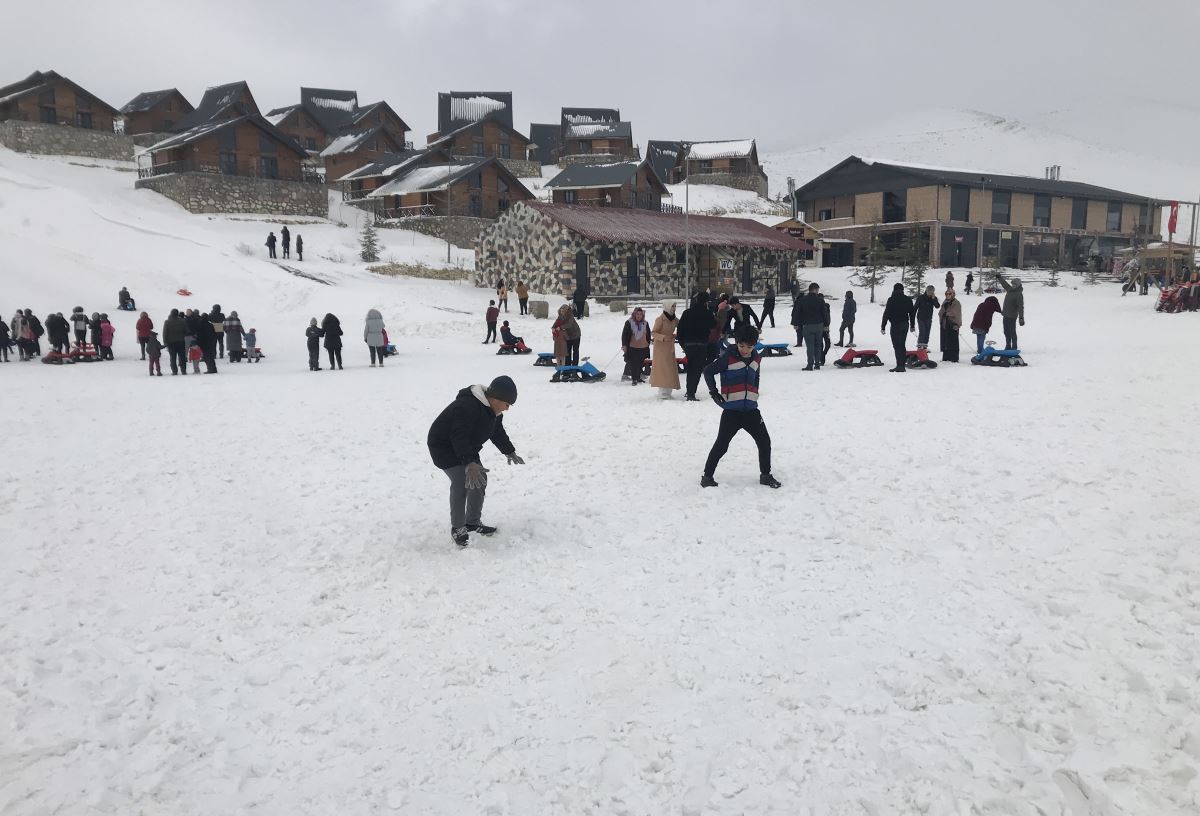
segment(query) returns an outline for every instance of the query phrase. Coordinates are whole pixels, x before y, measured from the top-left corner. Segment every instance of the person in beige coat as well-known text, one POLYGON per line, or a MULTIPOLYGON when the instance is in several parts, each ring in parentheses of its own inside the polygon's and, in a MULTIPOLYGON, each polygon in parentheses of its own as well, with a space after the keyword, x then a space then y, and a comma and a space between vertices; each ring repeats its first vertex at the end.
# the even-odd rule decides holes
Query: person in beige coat
POLYGON ((959 330, 962 325, 962 307, 956 297, 953 289, 946 289, 945 298, 939 310, 940 342, 942 354, 942 360, 948 362, 959 362, 959 330))
POLYGON ((680 385, 675 350, 675 336, 677 323, 675 302, 663 301, 663 312, 654 322, 651 333, 653 350, 652 355, 653 361, 650 380, 651 387, 658 387, 661 399, 672 399, 672 391, 680 389, 680 385))
POLYGON ((563 322, 565 316, 570 316, 570 306, 566 304, 559 307, 557 318, 552 327, 552 336, 554 343, 554 353, 556 365, 560 367, 566 364, 567 348, 567 341, 566 330, 563 322))

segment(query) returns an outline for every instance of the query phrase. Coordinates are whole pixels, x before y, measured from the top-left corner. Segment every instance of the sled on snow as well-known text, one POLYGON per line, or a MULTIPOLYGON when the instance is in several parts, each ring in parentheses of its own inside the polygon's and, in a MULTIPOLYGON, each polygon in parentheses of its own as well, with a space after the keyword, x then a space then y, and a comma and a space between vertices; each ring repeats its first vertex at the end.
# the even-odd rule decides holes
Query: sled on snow
POLYGON ((845 369, 880 366, 885 365, 878 354, 878 350, 866 349, 858 349, 850 346, 841 357, 833 362, 834 367, 845 369))
POLYGON ((532 349, 521 342, 515 344, 500 344, 496 353, 497 355, 526 354, 532 353, 532 349))
POLYGON ((1024 367, 1028 364, 1023 360, 1019 349, 1001 350, 989 345, 982 354, 977 354, 971 358, 971 364, 994 367, 1024 367))
POLYGON ((129 311, 131 312, 136 310, 134 302, 131 301, 124 304, 118 304, 117 308, 118 310, 129 311))
POLYGON ((231 351, 229 355, 229 362, 234 363, 244 360, 251 362, 258 363, 265 355, 260 347, 257 346, 252 349, 243 348, 235 351, 231 351))
MULTIPOLYGON (((687 357, 685 356, 675 358, 676 365, 678 373, 686 373, 687 357)), ((652 371, 652 358, 647 358, 642 365, 644 375, 649 376, 652 371)))
POLYGON ((101 357, 99 352, 95 345, 88 343, 81 343, 75 345, 70 352, 70 356, 74 362, 91 362, 100 361, 101 357))
POLYGON ((70 355, 55 351, 51 351, 42 356, 42 363, 54 365, 73 364, 76 362, 70 355))
POLYGON ((606 373, 598 369, 586 359, 581 365, 557 366, 555 374, 551 377, 551 382, 597 382, 605 379, 606 373))
POLYGON ((937 368, 937 362, 929 358, 928 350, 923 348, 919 348, 915 350, 906 350, 905 355, 906 358, 905 363, 906 368, 918 369, 923 368, 937 368))
POLYGON ((793 352, 787 343, 773 343, 767 344, 760 342, 755 345, 755 351, 763 357, 774 357, 791 356, 793 352))
POLYGON ((552 352, 539 352, 533 366, 556 367, 554 355, 552 352))

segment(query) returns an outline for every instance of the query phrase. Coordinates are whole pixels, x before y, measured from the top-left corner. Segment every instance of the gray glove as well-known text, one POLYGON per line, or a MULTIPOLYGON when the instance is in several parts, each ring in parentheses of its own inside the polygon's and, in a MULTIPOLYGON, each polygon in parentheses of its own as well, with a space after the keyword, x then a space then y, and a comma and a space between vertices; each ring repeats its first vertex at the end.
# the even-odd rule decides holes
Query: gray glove
POLYGON ((514 464, 521 465, 525 464, 525 460, 514 452, 507 455, 507 463, 511 465, 514 464))
POLYGON ((466 465, 465 472, 465 487, 469 490, 480 490, 485 488, 487 483, 487 470, 478 462, 472 462, 466 465))

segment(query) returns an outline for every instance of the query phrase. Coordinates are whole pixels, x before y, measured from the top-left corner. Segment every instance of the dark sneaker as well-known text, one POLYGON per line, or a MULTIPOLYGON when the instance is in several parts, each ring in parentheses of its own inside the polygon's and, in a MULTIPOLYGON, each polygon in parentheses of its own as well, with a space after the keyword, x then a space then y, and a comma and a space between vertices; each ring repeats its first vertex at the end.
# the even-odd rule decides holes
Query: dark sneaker
POLYGON ((466 525, 465 529, 470 532, 474 532, 486 536, 490 536, 497 532, 497 528, 492 526, 485 525, 481 523, 476 525, 470 524, 466 525))
POLYGON ((776 489, 781 487, 781 483, 770 474, 764 474, 760 476, 760 484, 766 486, 776 489))
POLYGON ((694 395, 686 395, 685 398, 686 401, 700 401, 698 397, 694 395))
POLYGON ((469 542, 469 533, 467 527, 461 527, 457 528, 452 528, 452 537, 455 544, 460 548, 464 548, 468 546, 469 542))
POLYGON ((715 487, 719 485, 712 476, 707 475, 703 475, 700 484, 703 487, 715 487))

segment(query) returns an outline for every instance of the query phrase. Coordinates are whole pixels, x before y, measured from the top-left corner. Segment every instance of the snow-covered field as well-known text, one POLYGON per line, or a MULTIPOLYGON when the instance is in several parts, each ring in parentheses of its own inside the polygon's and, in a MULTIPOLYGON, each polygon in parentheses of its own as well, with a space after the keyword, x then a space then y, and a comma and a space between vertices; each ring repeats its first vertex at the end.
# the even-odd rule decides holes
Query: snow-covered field
MULTIPOLYGON (((1200 556, 1195 549, 1200 440, 1189 424, 1199 390, 1187 353, 1200 336, 1196 315, 1163 316, 1111 287, 1028 288, 1024 370, 981 369, 965 363, 895 377, 884 369, 803 373, 799 356, 765 361, 761 397, 782 490, 760 488, 751 440, 739 436, 716 475, 721 487, 702 491, 697 480, 719 418, 712 403, 663 402, 619 382, 619 314, 583 320, 583 351, 611 374, 602 384, 550 384, 547 370, 479 345, 488 292, 457 283, 375 278, 353 262, 354 229, 304 224, 307 271, 332 285, 290 275, 259 252, 269 222, 191 216, 150 192, 133 192, 130 174, 0 153, 0 312, 107 308, 117 322, 116 362, 68 367, 0 362, 10 409, 0 507, 0 813, 689 814, 1187 815, 1200 808, 1200 556), (506 422, 525 467, 484 450, 492 479, 484 518, 502 531, 460 553, 449 543, 445 477, 428 462, 427 426, 460 387, 504 373, 521 389, 506 422), (220 304, 257 328, 267 357, 260 365, 223 365, 219 377, 148 378, 133 341, 133 317, 111 309, 122 283, 159 324, 172 306, 220 304), (308 316, 340 315, 348 340, 345 372, 308 372, 303 334, 308 316), (381 308, 401 355, 371 370, 358 328, 369 307, 381 308)), ((407 232, 383 232, 387 255, 436 263, 445 245, 407 232)), ((540 350, 549 348, 549 324, 510 314, 515 330, 540 350)), ((861 304, 858 345, 889 346, 875 330, 881 307, 861 304)), ((846 289, 842 269, 813 273, 835 295, 846 289)), ((789 339, 782 323, 766 339, 789 339)))

